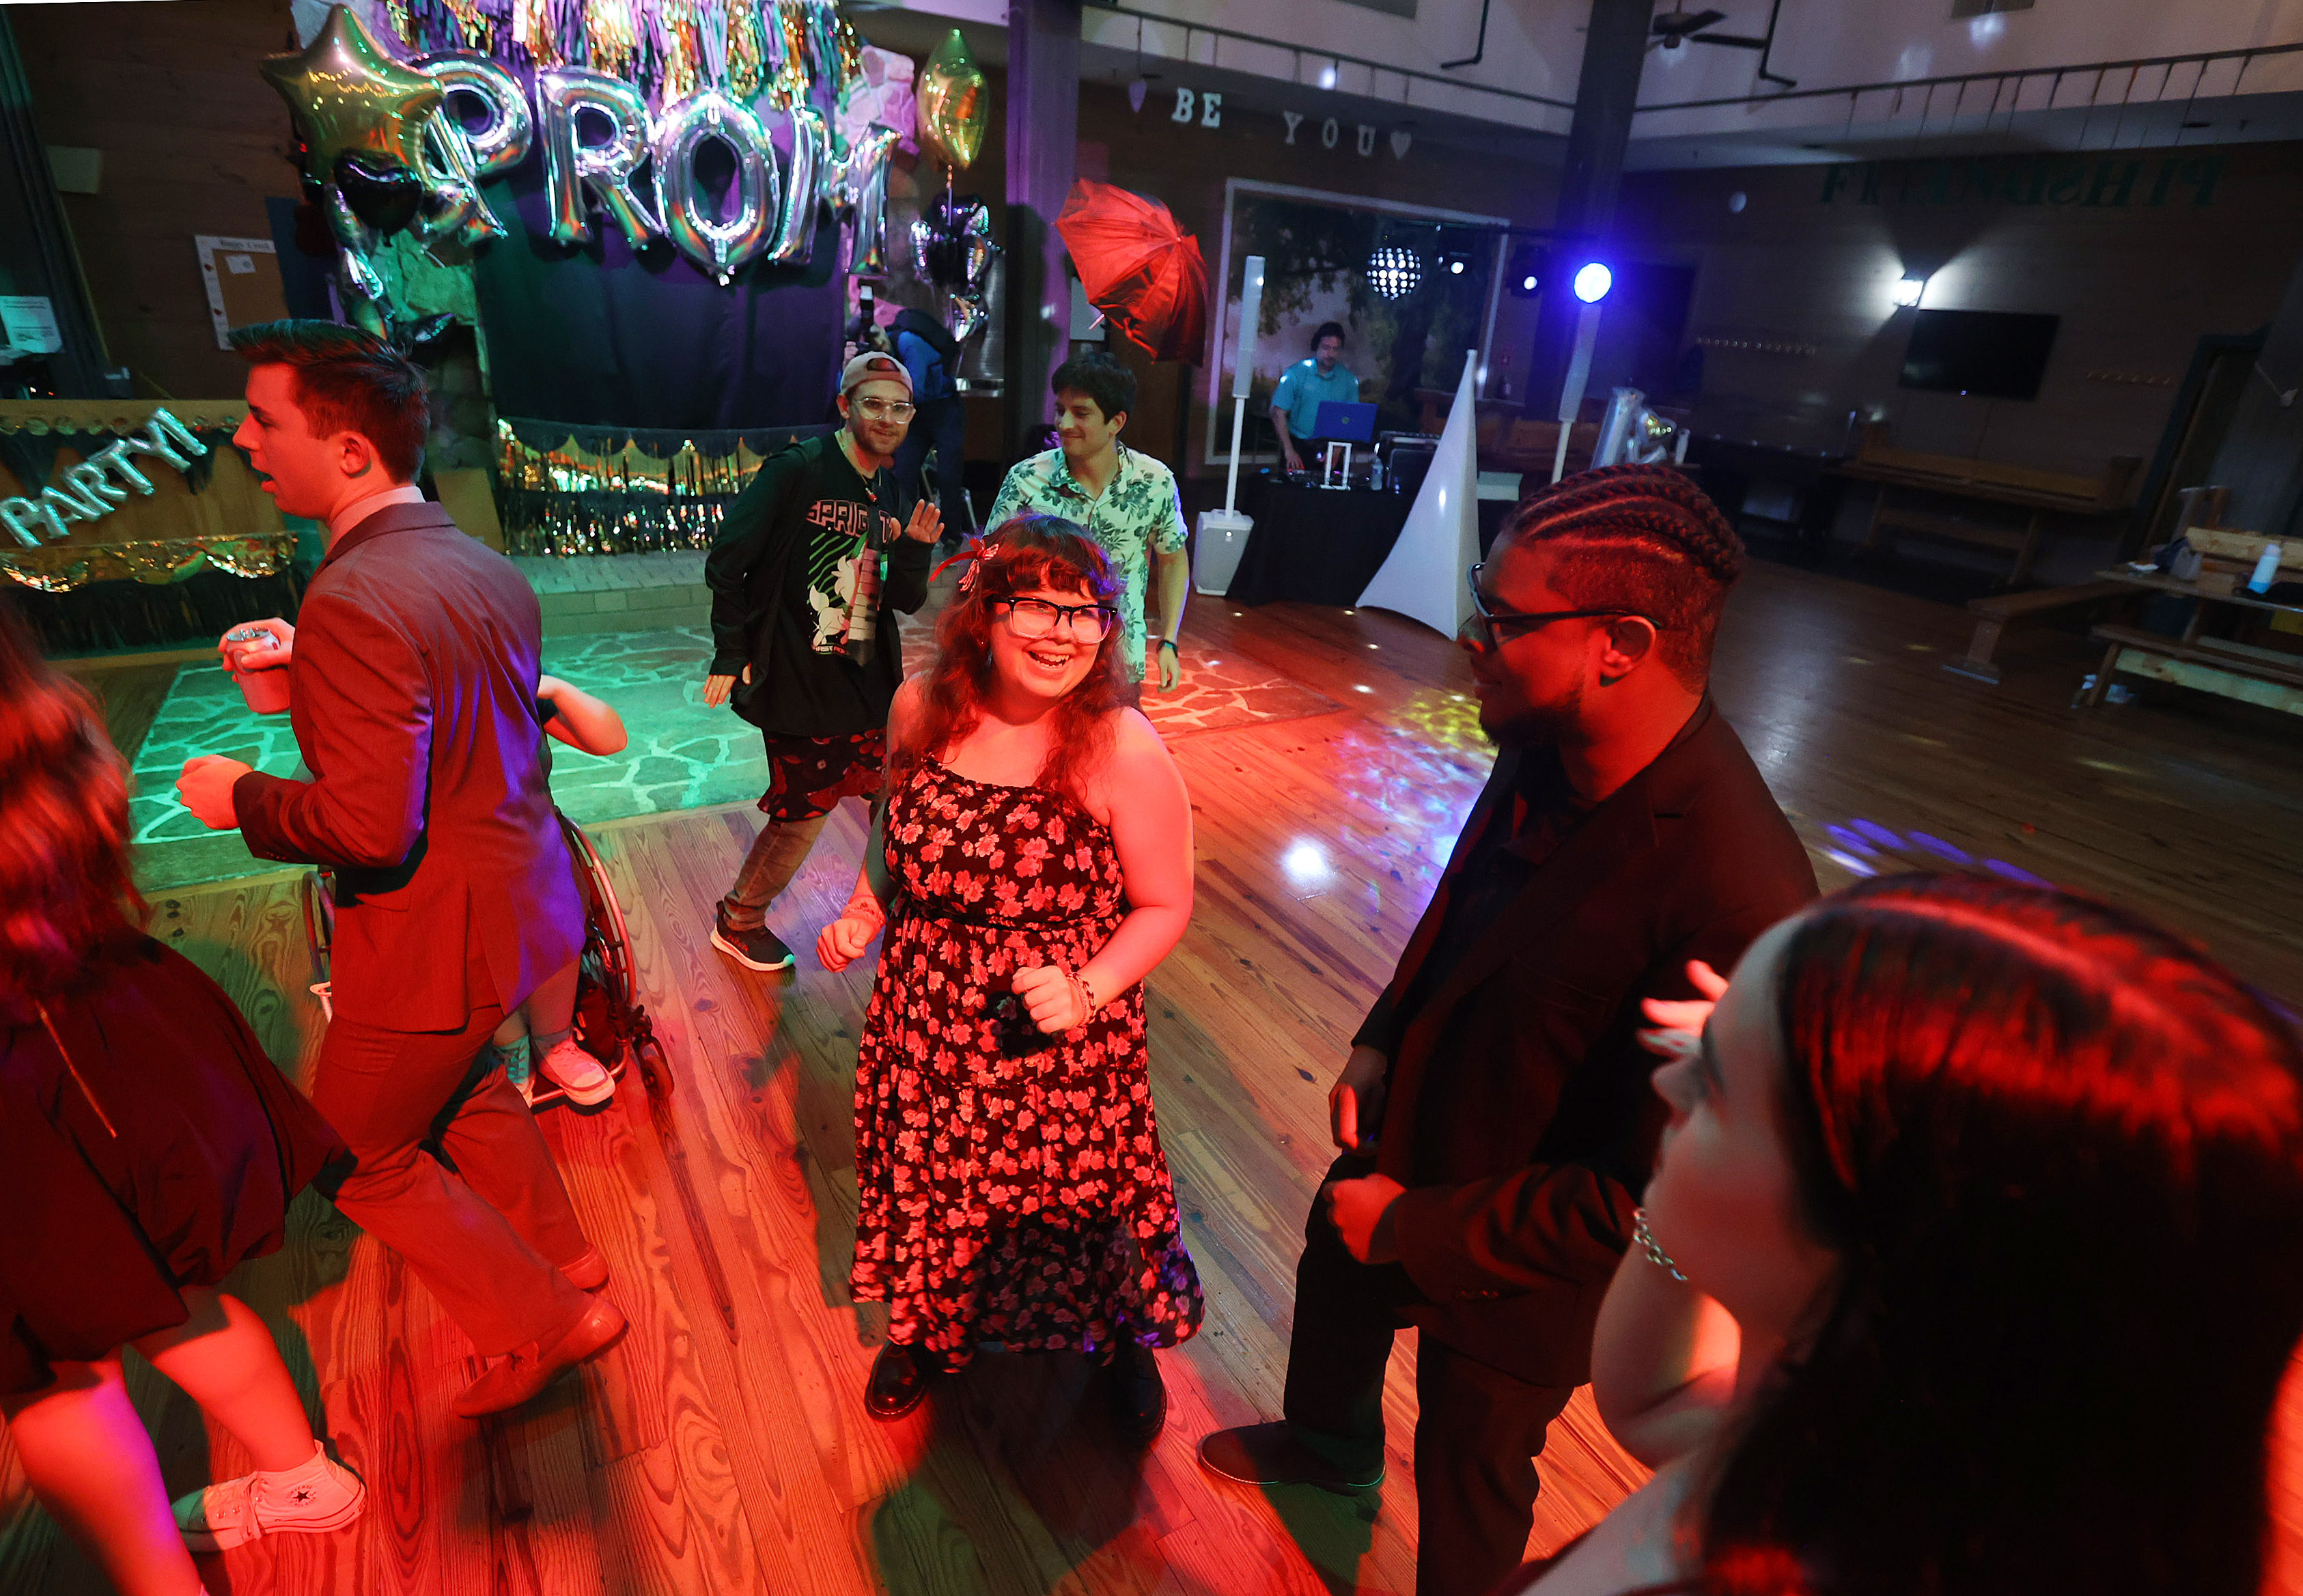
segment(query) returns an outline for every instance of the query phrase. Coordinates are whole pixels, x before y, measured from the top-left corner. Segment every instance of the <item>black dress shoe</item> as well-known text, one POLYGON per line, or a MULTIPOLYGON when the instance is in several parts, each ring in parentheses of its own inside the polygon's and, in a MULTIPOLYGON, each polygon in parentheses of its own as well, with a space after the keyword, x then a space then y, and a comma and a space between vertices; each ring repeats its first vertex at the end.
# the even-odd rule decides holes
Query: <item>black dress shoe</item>
POLYGON ((1116 1429, 1123 1443, 1132 1451, 1147 1450, 1163 1428, 1168 1412, 1168 1399, 1153 1349, 1129 1343, 1118 1347, 1107 1367, 1108 1389, 1116 1429))
POLYGON ((882 1345, 871 1371, 865 1397, 865 1408, 873 1418, 885 1422, 900 1419, 915 1409, 926 1395, 929 1376, 940 1367, 930 1355, 907 1346, 889 1342, 882 1345))
POLYGON ((1221 1431, 1205 1437, 1198 1448, 1202 1467, 1224 1477, 1252 1485, 1308 1484, 1336 1493, 1349 1494, 1380 1485, 1385 1473, 1379 1461, 1371 1471, 1348 1472, 1329 1462, 1298 1439, 1286 1422, 1277 1422, 1221 1431))

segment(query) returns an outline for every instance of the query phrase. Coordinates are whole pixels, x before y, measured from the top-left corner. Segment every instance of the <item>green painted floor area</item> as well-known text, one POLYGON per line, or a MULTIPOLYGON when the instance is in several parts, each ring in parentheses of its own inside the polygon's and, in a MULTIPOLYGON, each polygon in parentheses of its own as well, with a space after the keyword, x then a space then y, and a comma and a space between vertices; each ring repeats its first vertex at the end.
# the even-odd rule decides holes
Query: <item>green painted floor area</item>
MULTIPOLYGON (((557 806, 580 824, 755 798, 765 784, 760 734, 724 708, 708 708, 700 698, 711 644, 703 628, 546 638, 543 668, 612 704, 624 719, 631 742, 615 757, 595 758, 553 741, 552 788, 557 806)), ((301 768, 287 716, 251 715, 228 675, 218 667, 189 666, 181 670, 135 759, 131 818, 139 885, 148 892, 281 868, 250 855, 238 832, 208 832, 179 802, 173 787, 185 760, 201 753, 228 754, 270 773, 293 777, 301 768)))

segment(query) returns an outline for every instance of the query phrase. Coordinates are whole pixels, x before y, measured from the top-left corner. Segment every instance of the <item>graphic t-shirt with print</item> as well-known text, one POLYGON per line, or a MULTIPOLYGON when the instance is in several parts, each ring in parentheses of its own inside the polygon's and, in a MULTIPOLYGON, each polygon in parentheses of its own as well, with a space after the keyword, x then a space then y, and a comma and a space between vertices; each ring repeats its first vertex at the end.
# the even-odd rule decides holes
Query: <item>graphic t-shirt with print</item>
POLYGON ((854 467, 833 435, 801 441, 770 457, 727 511, 704 566, 713 593, 713 674, 736 675, 749 663, 755 681, 737 694, 738 713, 768 731, 806 737, 842 737, 883 726, 901 671, 899 638, 891 610, 910 612, 924 601, 932 547, 901 536, 892 474, 883 469, 867 482, 854 467))
POLYGON ((1072 475, 1061 449, 1050 450, 1020 461, 1008 471, 987 523, 993 529, 1018 514, 1053 514, 1078 524, 1101 547, 1124 587, 1119 601, 1124 671, 1129 681, 1144 676, 1147 643, 1145 614, 1151 554, 1174 553, 1186 547, 1186 531, 1176 481, 1168 466, 1139 452, 1118 444, 1118 468, 1100 497, 1092 497, 1072 475))

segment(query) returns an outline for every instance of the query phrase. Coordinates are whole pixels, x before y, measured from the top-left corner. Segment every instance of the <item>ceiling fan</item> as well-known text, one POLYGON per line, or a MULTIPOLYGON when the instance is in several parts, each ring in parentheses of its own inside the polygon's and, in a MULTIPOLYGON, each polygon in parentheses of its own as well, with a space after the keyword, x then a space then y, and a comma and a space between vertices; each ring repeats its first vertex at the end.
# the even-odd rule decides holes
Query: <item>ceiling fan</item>
POLYGON ((1673 12, 1654 16, 1652 30, 1664 48, 1676 48, 1690 36, 1700 32, 1726 20, 1727 13, 1715 9, 1691 13, 1676 7, 1673 12))
POLYGON ((1686 42, 1722 46, 1760 52, 1758 76, 1787 88, 1796 87, 1796 80, 1771 72, 1768 64, 1782 0, 1773 0, 1766 34, 1760 37, 1710 32, 1711 28, 1727 20, 1727 13, 1714 8, 1691 12, 1684 8, 1684 0, 1675 0, 1673 11, 1655 16, 1650 26, 1656 46, 1673 50, 1686 42))

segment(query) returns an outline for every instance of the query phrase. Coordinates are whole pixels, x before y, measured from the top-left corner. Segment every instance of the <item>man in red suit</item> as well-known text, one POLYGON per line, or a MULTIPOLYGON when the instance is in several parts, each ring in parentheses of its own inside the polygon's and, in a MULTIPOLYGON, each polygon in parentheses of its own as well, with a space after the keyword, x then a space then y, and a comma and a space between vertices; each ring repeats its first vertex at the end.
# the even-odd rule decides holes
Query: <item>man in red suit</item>
POLYGON ((353 1155, 320 1181, 348 1216, 400 1253, 493 1364, 454 1404, 468 1418, 516 1407, 622 1333, 625 1317, 601 1296, 607 1264, 584 1237, 552 1157, 518 1091, 481 1050, 506 1012, 578 954, 585 921, 541 762, 539 602, 510 562, 461 532, 416 486, 427 419, 422 374, 392 348, 335 323, 291 321, 243 329, 232 341, 250 364, 248 418, 234 435, 283 512, 324 521, 331 545, 303 599, 299 626, 265 622, 288 659, 293 730, 311 781, 283 780, 214 755, 189 760, 177 790, 210 828, 239 828, 257 857, 332 866, 336 900, 333 1008, 310 1094, 353 1155))

